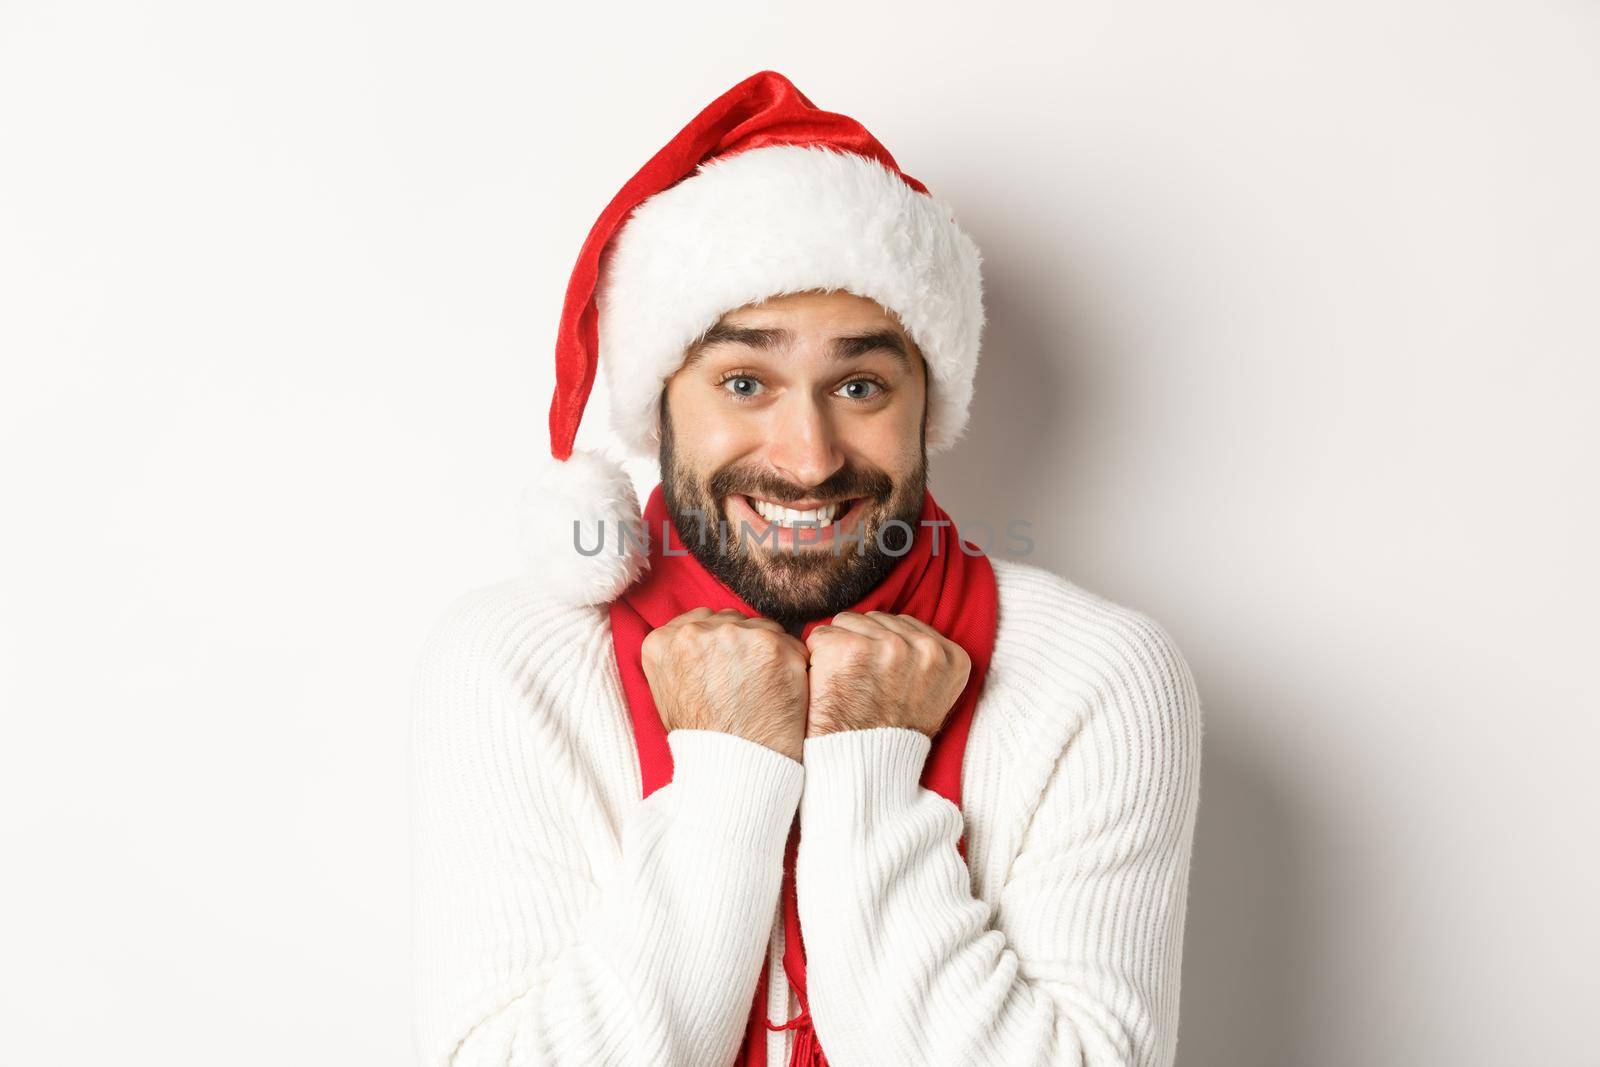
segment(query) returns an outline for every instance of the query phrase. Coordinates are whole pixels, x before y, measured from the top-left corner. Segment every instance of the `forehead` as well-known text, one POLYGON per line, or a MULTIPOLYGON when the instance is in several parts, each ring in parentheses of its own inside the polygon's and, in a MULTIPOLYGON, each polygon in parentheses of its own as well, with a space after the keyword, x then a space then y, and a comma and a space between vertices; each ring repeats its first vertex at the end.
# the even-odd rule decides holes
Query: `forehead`
POLYGON ((896 316, 874 300, 843 290, 829 292, 809 291, 781 295, 731 310, 722 316, 722 321, 750 325, 781 323, 792 328, 841 326, 847 328, 902 329, 896 316))
POLYGON ((748 354, 751 350, 792 356, 796 345, 840 359, 875 353, 887 354, 909 371, 921 364, 921 352, 896 316, 873 300, 843 290, 831 292, 810 291, 779 296, 728 311, 689 347, 686 367, 721 351, 748 354))

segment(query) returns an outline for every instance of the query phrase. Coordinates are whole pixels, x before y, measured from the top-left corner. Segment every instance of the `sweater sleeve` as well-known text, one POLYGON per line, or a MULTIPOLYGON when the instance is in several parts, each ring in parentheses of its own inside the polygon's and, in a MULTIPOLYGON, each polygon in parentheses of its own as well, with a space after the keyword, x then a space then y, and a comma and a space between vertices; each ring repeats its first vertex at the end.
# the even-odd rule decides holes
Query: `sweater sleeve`
POLYGON ((931 740, 917 731, 889 727, 808 738, 797 874, 812 1018, 833 1067, 862 1067, 885 1063, 1169 1067, 1175 1056, 1177 985, 1199 772, 1199 700, 1188 668, 1161 628, 1146 620, 1137 629, 1140 645, 1058 758, 994 908, 973 896, 969 872, 956 848, 964 820, 955 805, 919 784, 931 740))
POLYGON ((572 751, 548 725, 548 700, 601 701, 585 688, 599 685, 600 671, 566 660, 566 673, 527 664, 528 657, 610 652, 607 643, 535 634, 521 644, 479 610, 468 610, 441 626, 422 657, 414 692, 412 725, 413 941, 417 1044, 425 1067, 554 1064, 702 1065, 731 1062, 742 1038, 777 904, 783 851, 801 794, 803 767, 793 759, 742 738, 712 731, 678 730, 670 734, 674 781, 629 808, 614 830, 579 784, 572 751))

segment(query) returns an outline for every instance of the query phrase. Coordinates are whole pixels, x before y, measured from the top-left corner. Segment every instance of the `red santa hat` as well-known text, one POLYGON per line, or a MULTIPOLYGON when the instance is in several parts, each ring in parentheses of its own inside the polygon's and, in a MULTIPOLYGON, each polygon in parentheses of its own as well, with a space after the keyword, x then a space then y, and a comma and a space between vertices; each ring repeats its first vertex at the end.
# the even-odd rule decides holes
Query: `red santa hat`
POLYGON ((637 578, 644 563, 637 496, 623 467, 599 452, 573 449, 578 427, 600 367, 605 369, 613 430, 633 455, 654 456, 660 446, 659 395, 693 343, 727 311, 791 292, 845 290, 875 301, 895 313, 924 356, 929 375, 927 445, 930 455, 949 449, 965 430, 984 321, 979 251, 945 206, 898 166, 886 148, 855 119, 818 109, 783 74, 762 70, 718 97, 646 163, 608 204, 588 235, 569 282, 556 344, 556 385, 550 411, 551 462, 535 475, 523 504, 523 548, 529 567, 553 597, 571 603, 608 603, 637 578), (575 521, 587 553, 605 530, 603 549, 587 556, 574 546, 575 521))

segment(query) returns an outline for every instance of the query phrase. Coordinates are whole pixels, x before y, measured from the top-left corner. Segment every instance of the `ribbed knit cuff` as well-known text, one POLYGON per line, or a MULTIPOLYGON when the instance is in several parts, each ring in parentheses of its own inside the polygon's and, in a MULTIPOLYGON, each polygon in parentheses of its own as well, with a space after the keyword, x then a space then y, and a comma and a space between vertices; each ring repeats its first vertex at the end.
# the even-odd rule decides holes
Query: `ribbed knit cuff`
POLYGON ((805 788, 800 807, 801 824, 815 826, 839 823, 860 825, 871 821, 875 815, 897 811, 911 805, 919 795, 921 775, 933 742, 926 734, 904 727, 881 727, 864 730, 841 731, 807 739, 804 743, 805 788))
POLYGON ((674 763, 672 783, 680 816, 717 840, 748 846, 783 844, 796 813, 804 785, 805 770, 801 763, 761 744, 727 733, 712 730, 674 729, 667 736, 674 763))

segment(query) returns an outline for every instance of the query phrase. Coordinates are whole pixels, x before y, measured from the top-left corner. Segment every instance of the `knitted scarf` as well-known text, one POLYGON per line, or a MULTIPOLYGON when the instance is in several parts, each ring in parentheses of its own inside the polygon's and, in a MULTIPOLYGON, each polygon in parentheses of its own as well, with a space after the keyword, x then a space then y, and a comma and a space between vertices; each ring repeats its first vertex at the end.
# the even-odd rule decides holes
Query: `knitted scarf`
MULTIPOLYGON (((916 617, 962 647, 972 660, 969 680, 933 744, 920 783, 960 807, 962 762, 968 734, 994 644, 999 599, 991 561, 969 543, 958 544, 958 535, 948 516, 925 490, 919 525, 909 548, 884 580, 849 610, 856 612, 879 611, 916 617)), ((649 549, 649 570, 610 606, 613 642, 634 729, 646 798, 672 779, 672 761, 665 728, 660 719, 642 667, 641 645, 649 631, 694 608, 735 609, 752 618, 758 614, 687 552, 667 514, 661 485, 656 485, 643 512, 649 549)), ((766 1018, 767 970, 764 958, 746 1033, 736 1066, 765 1067, 767 1030, 797 1029, 790 1067, 827 1067, 809 1015, 803 942, 799 922, 794 870, 800 831, 797 818, 786 845, 782 886, 785 932, 784 968, 801 1008, 796 1018, 780 1025, 766 1018)), ((805 625, 802 640, 829 619, 817 619, 805 625)), ((965 860, 965 835, 956 845, 965 860)))

